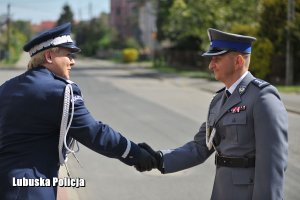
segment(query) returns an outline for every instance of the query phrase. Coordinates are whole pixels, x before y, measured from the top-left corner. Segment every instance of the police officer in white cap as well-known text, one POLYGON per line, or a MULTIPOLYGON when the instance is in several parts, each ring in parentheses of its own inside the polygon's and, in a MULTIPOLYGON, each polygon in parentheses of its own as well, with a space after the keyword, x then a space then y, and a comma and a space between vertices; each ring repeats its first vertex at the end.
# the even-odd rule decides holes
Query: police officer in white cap
POLYGON ((287 138, 288 122, 287 113, 276 88, 264 81, 256 78, 248 71, 249 67, 252 44, 256 39, 252 37, 229 33, 210 28, 208 34, 210 41, 209 50, 202 55, 211 57, 209 68, 214 74, 216 79, 224 83, 225 87, 217 92, 209 105, 207 121, 203 123, 193 140, 178 148, 170 150, 154 151, 148 144, 138 144, 149 151, 157 160, 158 166, 152 166, 164 173, 170 173, 189 168, 202 163, 214 152, 215 157, 216 173, 211 199, 216 200, 280 200, 284 198, 283 187, 288 154, 288 142, 287 138))
POLYGON ((5 82, 0 88, 0 200, 12 199, 33 200, 52 200, 56 199, 57 188, 53 178, 57 177, 60 165, 66 164, 66 154, 71 153, 75 154, 76 150, 72 148, 77 141, 96 152, 105 156, 118 159, 129 166, 136 165, 150 170, 156 161, 150 154, 109 126, 99 121, 95 120, 86 107, 78 86, 70 80, 70 71, 75 63, 73 54, 80 51, 70 37, 71 29, 69 22, 40 34, 25 45, 24 50, 30 54, 31 58, 26 72, 5 82), (43 184, 50 181, 50 185, 43 184))

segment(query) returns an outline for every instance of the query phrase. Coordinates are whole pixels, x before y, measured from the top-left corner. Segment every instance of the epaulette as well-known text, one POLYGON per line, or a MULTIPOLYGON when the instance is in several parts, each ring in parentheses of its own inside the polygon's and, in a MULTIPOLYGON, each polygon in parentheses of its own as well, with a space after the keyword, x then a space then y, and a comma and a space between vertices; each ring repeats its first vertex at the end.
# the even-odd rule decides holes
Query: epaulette
POLYGON ((215 92, 218 93, 219 93, 225 90, 225 87, 224 87, 219 90, 215 92))
POLYGON ((263 88, 271 84, 263 80, 259 79, 255 79, 251 81, 253 82, 252 83, 256 86, 260 88, 263 88))

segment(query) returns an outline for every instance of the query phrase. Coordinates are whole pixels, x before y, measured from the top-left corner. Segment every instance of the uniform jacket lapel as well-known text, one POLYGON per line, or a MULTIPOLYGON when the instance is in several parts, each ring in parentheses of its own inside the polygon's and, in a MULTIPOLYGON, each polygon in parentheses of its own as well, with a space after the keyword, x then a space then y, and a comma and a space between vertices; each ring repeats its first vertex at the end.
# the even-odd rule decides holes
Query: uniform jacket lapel
POLYGON ((246 76, 240 83, 236 88, 229 98, 226 101, 222 106, 222 103, 225 97, 225 90, 221 99, 222 99, 219 104, 220 105, 219 109, 219 113, 216 119, 215 124, 224 116, 224 114, 234 106, 240 103, 241 101, 241 96, 245 91, 249 83, 254 79, 255 79, 251 73, 249 71, 248 74, 246 76), (239 88, 244 88, 242 89, 239 88))

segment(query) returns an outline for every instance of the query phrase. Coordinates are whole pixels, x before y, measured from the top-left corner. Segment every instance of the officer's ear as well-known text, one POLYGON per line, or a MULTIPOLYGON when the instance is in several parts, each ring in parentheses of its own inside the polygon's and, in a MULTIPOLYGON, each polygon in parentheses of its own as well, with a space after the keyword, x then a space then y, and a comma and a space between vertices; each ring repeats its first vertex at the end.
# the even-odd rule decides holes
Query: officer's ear
POLYGON ((243 56, 244 55, 238 54, 237 55, 235 61, 235 66, 242 67, 245 65, 245 60, 243 56))
POLYGON ((52 63, 52 58, 51 53, 48 49, 47 52, 46 50, 44 54, 45 60, 47 63, 52 63))

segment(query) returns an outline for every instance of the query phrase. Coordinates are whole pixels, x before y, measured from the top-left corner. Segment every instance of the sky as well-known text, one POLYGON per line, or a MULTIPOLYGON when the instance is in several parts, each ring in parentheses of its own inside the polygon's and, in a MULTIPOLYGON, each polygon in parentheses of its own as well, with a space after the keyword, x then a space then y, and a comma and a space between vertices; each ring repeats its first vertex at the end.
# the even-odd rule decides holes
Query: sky
POLYGON ((0 15, 7 15, 7 5, 10 4, 10 15, 13 20, 26 20, 30 21, 36 25, 42 21, 49 20, 57 21, 59 17, 63 10, 63 6, 67 3, 71 8, 74 15, 74 20, 87 20, 93 17, 97 17, 102 12, 106 13, 110 12, 110 0, 0 0, 0 15))

